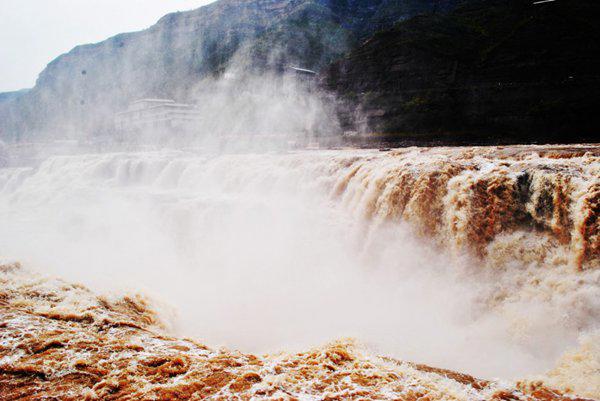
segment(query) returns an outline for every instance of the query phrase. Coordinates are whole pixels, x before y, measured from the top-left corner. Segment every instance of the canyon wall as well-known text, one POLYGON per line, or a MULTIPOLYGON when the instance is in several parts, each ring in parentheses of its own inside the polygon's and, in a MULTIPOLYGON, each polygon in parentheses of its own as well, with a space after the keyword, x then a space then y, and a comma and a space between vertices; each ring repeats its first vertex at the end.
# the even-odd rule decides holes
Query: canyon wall
POLYGON ((165 15, 154 25, 144 31, 119 34, 99 43, 81 45, 53 60, 40 74, 34 88, 20 93, 0 96, 0 117, 0 138, 6 141, 69 137, 83 139, 91 135, 110 134, 114 123, 114 114, 125 109, 129 102, 143 98, 166 98, 181 101, 194 101, 201 81, 219 77, 233 64, 248 69, 281 71, 290 66, 319 70, 346 52, 360 39, 397 21, 434 8, 446 11, 455 1, 407 1, 399 3, 381 0, 324 1, 310 0, 220 0, 199 9, 165 15))
POLYGON ((377 33, 330 67, 325 79, 329 88, 341 94, 353 106, 341 109, 342 119, 347 123, 347 129, 365 133, 367 142, 387 140, 403 143, 456 144, 547 143, 597 142, 599 122, 596 111, 600 103, 600 51, 597 39, 600 33, 593 17, 599 10, 598 2, 569 0, 535 5, 531 1, 465 1, 449 14, 426 14, 397 24, 394 28, 377 33))

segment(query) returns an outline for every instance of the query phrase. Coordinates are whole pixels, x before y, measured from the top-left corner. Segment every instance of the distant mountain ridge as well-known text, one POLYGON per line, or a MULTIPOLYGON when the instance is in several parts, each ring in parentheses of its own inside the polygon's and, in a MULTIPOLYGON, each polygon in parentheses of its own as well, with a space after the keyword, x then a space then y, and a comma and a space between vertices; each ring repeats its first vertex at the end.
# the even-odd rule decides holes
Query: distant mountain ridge
POLYGON ((12 100, 13 99, 17 98, 23 95, 29 91, 29 89, 23 89, 19 90, 7 92, 4 92, 0 93, 0 103, 12 100))
MULTIPOLYGON (((120 34, 99 43, 79 46, 52 61, 40 75, 33 90, 0 94, 0 140, 33 140, 49 136, 79 138, 112 130, 115 112, 123 110, 130 101, 147 97, 170 98, 185 102, 198 99, 198 82, 221 76, 232 64, 254 72, 281 71, 292 65, 318 71, 321 87, 339 99, 338 116, 346 132, 365 132, 369 145, 381 140, 417 144, 447 143, 596 142, 600 140, 600 30, 595 16, 600 14, 600 3, 596 0, 558 0, 537 5, 528 0, 221 0, 199 9, 166 15, 145 31, 120 34)), ((211 102, 210 92, 202 100, 211 102)), ((209 111, 219 113, 217 106, 209 111)))
POLYGON ((420 13, 452 8, 453 0, 221 0, 195 10, 169 14, 144 31, 120 34, 99 43, 79 46, 53 60, 40 75, 33 89, 0 104, 0 137, 10 140, 26 139, 47 131, 60 135, 71 133, 80 135, 111 124, 112 115, 134 99, 145 97, 165 97, 186 100, 191 86, 202 78, 216 74, 224 70, 236 52, 243 48, 252 68, 280 68, 286 64, 294 64, 313 69, 321 69, 350 50, 355 44, 373 32, 420 13))

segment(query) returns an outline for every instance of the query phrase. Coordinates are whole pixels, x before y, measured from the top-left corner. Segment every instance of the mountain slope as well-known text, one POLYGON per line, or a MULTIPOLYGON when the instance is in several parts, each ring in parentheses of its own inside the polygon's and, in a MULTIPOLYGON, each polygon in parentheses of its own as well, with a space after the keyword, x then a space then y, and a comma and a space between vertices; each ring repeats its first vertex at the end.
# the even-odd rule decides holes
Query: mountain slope
MULTIPOLYGON (((361 123, 369 127, 367 131, 383 133, 392 139, 439 140, 445 142, 596 141, 600 120, 596 111, 600 105, 600 29, 594 18, 600 11, 600 4, 592 0, 564 0, 538 5, 529 2, 509 0, 468 1, 448 15, 425 15, 401 22, 392 29, 377 33, 348 56, 330 68, 327 75, 328 85, 363 110, 361 123)), ((352 115, 346 114, 349 129, 358 124, 352 115)))
MULTIPOLYGON (((35 136, 39 132, 50 132, 58 136, 73 135, 78 136, 111 126, 114 112, 121 109, 132 100, 145 97, 163 97, 187 100, 190 95, 189 89, 200 80, 221 72, 241 48, 245 49, 245 62, 258 67, 280 67, 286 64, 298 64, 306 68, 319 69, 345 53, 358 40, 376 29, 385 27, 396 21, 436 7, 438 1, 340 0, 220 0, 207 6, 192 11, 169 14, 148 29, 140 32, 121 34, 100 43, 80 46, 52 61, 40 75, 34 88, 25 94, 0 105, 0 137, 11 140, 35 136), (397 3, 420 3, 419 7, 397 7, 397 3)), ((444 5, 452 4, 452 0, 443 0, 444 5)))

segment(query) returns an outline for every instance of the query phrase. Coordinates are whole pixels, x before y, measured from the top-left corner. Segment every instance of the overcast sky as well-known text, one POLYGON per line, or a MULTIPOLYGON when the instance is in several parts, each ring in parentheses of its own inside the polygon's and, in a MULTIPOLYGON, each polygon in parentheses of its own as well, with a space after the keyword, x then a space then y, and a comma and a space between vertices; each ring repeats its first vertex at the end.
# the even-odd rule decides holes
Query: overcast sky
POLYGON ((0 92, 16 90, 33 86, 38 75, 52 59, 80 44, 97 42, 119 33, 140 30, 152 25, 162 16, 170 12, 193 9, 209 3, 214 0, 0 0, 0 92))

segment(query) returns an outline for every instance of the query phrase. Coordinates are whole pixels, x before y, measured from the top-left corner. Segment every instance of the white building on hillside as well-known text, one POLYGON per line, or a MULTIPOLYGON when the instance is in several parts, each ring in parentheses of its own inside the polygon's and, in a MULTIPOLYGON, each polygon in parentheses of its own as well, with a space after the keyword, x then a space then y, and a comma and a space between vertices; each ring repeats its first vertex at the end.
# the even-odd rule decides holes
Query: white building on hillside
POLYGON ((195 105, 182 103, 177 103, 173 100, 169 99, 141 99, 131 103, 127 110, 116 114, 115 119, 115 125, 117 129, 122 132, 140 132, 157 130, 191 131, 198 127, 201 120, 200 113, 195 105))

